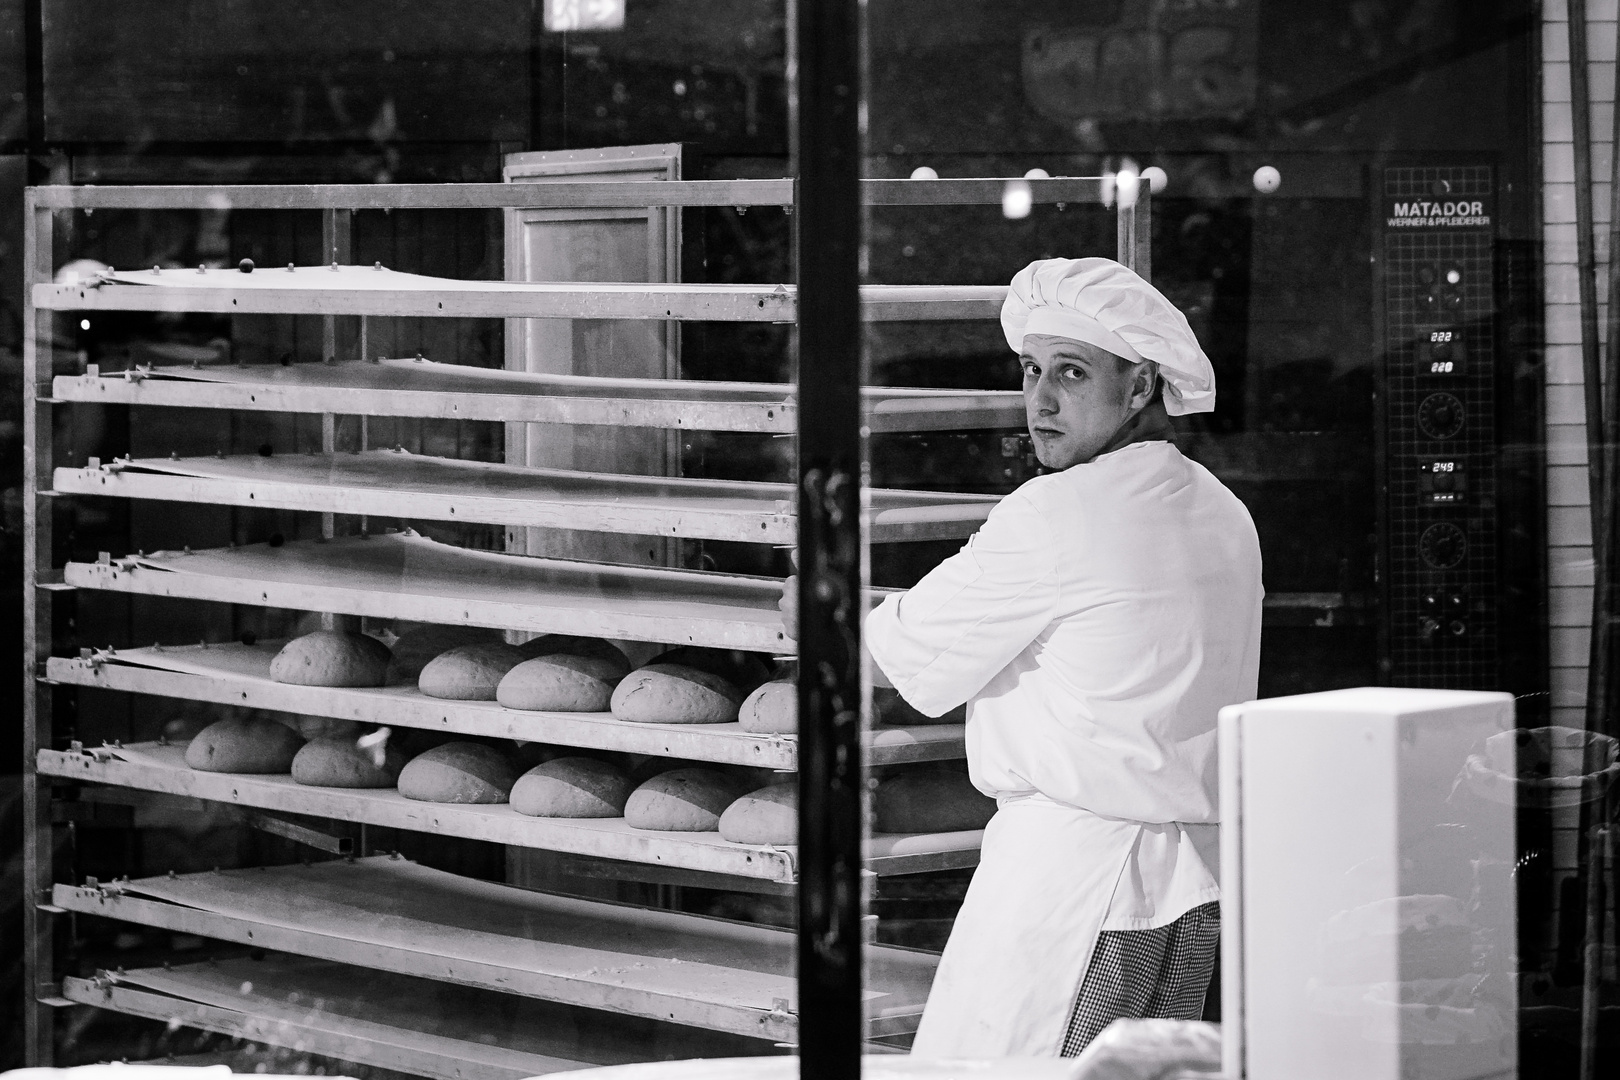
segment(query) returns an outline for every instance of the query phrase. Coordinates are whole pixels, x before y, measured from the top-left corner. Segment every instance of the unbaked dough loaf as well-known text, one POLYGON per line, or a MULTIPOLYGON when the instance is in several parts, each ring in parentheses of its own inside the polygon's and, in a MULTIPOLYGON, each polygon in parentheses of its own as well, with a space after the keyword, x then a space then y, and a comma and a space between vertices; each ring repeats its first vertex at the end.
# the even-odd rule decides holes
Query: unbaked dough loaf
POLYGON ((436 657, 424 666, 418 679, 418 687, 423 694, 442 699, 495 701, 499 683, 507 673, 526 659, 518 648, 501 642, 464 645, 450 649, 436 657))
POLYGON ((703 768, 683 768, 661 773, 639 786, 629 797, 624 813, 627 824, 636 829, 664 831, 703 832, 716 830, 722 813, 742 793, 742 787, 736 779, 716 770, 703 768))
POLYGON ((605 712, 609 709, 614 688, 626 674, 619 664, 608 658, 558 653, 524 661, 507 672, 497 688, 496 701, 508 708, 532 711, 585 712, 605 712))
POLYGON ((303 738, 286 725, 265 718, 228 718, 214 723, 200 731, 188 744, 185 757, 188 766, 199 771, 264 774, 287 773, 304 742, 303 738))
POLYGON ((559 654, 593 657, 612 663, 618 670, 618 677, 628 674, 633 666, 622 650, 608 641, 596 638, 559 634, 537 636, 517 646, 529 659, 559 654))
POLYGON ((785 846, 797 843, 797 781, 787 781, 773 784, 745 795, 731 803, 721 816, 718 826, 721 836, 728 841, 743 844, 785 846))
POLYGON ((289 641, 271 661, 270 674, 273 681, 301 685, 339 687, 372 687, 384 685, 391 655, 390 650, 382 642, 363 634, 320 629, 289 641))
POLYGON ((741 704, 738 717, 742 728, 745 732, 765 734, 793 734, 797 732, 797 685, 791 681, 773 681, 762 684, 741 704))
POLYGON ((622 680, 614 690, 610 701, 612 714, 620 720, 645 723, 710 724, 736 721, 744 695, 729 682, 708 672, 678 664, 655 663, 633 672, 622 680))
POLYGON ((515 769, 500 752, 484 744, 467 742, 450 742, 421 753, 406 764, 399 774, 398 785, 401 796, 420 801, 469 804, 506 803, 516 780, 515 769))
POLYGON ((510 797, 513 809, 528 816, 567 818, 613 818, 622 816, 633 787, 624 770, 603 761, 581 756, 569 756, 555 759, 530 769, 517 780, 510 797))
POLYGON ((387 685, 415 685, 423 668, 434 658, 449 650, 463 645, 485 643, 498 643, 503 640, 500 631, 482 627, 426 625, 409 629, 395 639, 387 675, 387 685))
POLYGON ((918 711, 903 699, 894 689, 885 687, 873 687, 873 709, 875 720, 879 723, 891 726, 939 726, 965 723, 965 705, 957 707, 937 717, 930 717, 918 711))
POLYGON ((360 748, 353 737, 325 736, 314 738, 298 751, 292 762, 291 771, 294 781, 302 785, 344 788, 393 788, 408 759, 404 752, 390 744, 380 747, 382 760, 379 764, 372 748, 360 748))
POLYGON ((908 769, 879 783, 874 797, 875 833, 938 833, 983 829, 997 810, 995 801, 979 792, 964 773, 938 768, 908 769))

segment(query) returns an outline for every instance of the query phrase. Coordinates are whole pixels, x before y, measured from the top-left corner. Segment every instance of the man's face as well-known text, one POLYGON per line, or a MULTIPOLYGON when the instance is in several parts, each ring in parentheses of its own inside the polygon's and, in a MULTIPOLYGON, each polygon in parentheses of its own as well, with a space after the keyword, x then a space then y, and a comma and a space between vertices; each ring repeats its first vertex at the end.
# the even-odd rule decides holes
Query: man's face
POLYGON ((1061 470, 1093 459, 1134 411, 1148 404, 1156 388, 1150 365, 1135 365, 1097 346, 1054 335, 1026 335, 1020 357, 1027 420, 1037 458, 1045 467, 1061 470))

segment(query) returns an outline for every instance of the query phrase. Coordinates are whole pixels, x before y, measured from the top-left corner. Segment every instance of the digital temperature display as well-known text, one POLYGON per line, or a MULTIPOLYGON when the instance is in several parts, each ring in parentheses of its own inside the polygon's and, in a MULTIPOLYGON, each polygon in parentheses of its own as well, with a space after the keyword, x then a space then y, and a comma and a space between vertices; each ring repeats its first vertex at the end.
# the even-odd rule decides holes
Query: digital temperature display
POLYGON ((1454 328, 1437 328, 1425 332, 1417 343, 1416 358, 1417 375, 1446 376, 1463 374, 1465 368, 1466 350, 1462 333, 1454 328))
POLYGON ((1429 459, 1418 463, 1420 502, 1430 505, 1455 505, 1465 502, 1467 486, 1464 463, 1456 459, 1429 459))

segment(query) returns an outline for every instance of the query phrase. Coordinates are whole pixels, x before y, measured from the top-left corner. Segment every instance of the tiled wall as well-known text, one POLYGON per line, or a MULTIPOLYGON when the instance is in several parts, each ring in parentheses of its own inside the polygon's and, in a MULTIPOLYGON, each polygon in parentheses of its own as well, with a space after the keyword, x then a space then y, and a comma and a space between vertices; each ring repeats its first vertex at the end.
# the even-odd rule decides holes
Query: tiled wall
MULTIPOLYGON (((1548 520, 1553 724, 1584 727, 1593 570, 1587 475, 1576 246, 1574 163, 1567 10, 1564 0, 1544 0, 1543 19, 1544 246, 1546 269, 1548 520)), ((1593 203, 1600 336, 1607 320, 1608 259, 1615 88, 1617 0, 1587 0, 1588 74, 1591 108, 1593 203)), ((1555 867, 1560 876, 1575 870, 1577 817, 1573 812, 1557 831, 1555 867)))

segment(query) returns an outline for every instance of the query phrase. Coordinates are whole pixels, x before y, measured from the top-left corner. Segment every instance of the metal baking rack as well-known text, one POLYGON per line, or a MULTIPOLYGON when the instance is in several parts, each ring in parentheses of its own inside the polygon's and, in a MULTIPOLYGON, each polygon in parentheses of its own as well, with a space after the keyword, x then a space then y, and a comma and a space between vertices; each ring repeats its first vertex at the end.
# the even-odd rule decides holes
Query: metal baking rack
MULTIPOLYGON (((253 411, 367 413, 394 417, 571 424, 787 434, 796 432, 797 409, 791 384, 619 378, 545 374, 469 367, 418 357, 287 365, 161 366, 55 377, 52 389, 56 401, 224 409, 253 411)), ((1013 427, 1023 424, 1023 397, 1015 391, 866 387, 863 391, 870 428, 877 433, 1013 427)))
MULTIPOLYGON (((788 884, 796 881, 795 848, 734 844, 714 833, 659 832, 632 828, 622 819, 567 819, 527 817, 504 805, 464 805, 421 802, 403 798, 396 789, 339 789, 298 785, 289 775, 254 775, 197 771, 185 764, 185 745, 147 743, 87 750, 41 750, 35 761, 40 774, 69 780, 93 782, 262 809, 565 853, 788 884)), ((879 876, 974 866, 981 837, 980 831, 930 834, 875 834, 865 842, 869 868, 879 876)))
MULTIPOLYGON (((792 1041, 797 1034, 792 931, 671 912, 574 899, 463 878, 385 855, 348 861, 192 874, 93 885, 53 887, 52 903, 66 911, 106 916, 276 951, 774 1041, 792 1041)), ((916 1023, 937 965, 938 956, 917 950, 873 945, 866 956, 871 1037, 906 1031, 916 1023)))
MULTIPOLYGON (((747 733, 737 724, 628 724, 609 714, 527 712, 509 709, 492 702, 456 701, 427 697, 414 687, 358 688, 310 687, 271 680, 269 663, 284 642, 262 641, 249 645, 238 643, 91 651, 83 657, 51 657, 46 675, 52 683, 122 691, 445 732, 791 771, 798 767, 798 742, 792 736, 747 733)), ((961 758, 965 751, 961 724, 871 728, 864 735, 868 763, 874 766, 961 758)))
MULTIPOLYGON (((69 976, 63 980, 62 996, 76 1003, 347 1061, 362 1061, 397 1072, 449 1080, 475 1075, 494 1080, 518 1080, 546 1073, 630 1063, 621 1038, 597 1024, 600 1037, 583 1044, 573 1035, 590 1011, 357 967, 278 954, 112 971, 100 970, 90 977, 69 976), (355 986, 367 987, 364 996, 355 996, 355 986)), ((678 1057, 697 1057, 712 1050, 701 1039, 687 1039, 678 1057)))
MULTIPOLYGON (((191 503, 300 510, 533 527, 549 527, 790 545, 795 541, 794 490, 790 484, 601 474, 505 465, 384 450, 321 454, 125 460, 54 471, 54 491, 65 493, 191 503)), ((998 500, 993 496, 876 489, 869 491, 868 535, 874 542, 965 538, 974 532, 998 500)))
MULTIPOLYGON (((484 703, 435 701, 410 692, 292 687, 268 680, 264 648, 217 646, 51 656, 51 597, 76 589, 787 653, 775 608, 781 587, 772 579, 464 551, 405 533, 342 538, 331 531, 334 513, 791 544, 794 502, 785 486, 524 470, 387 452, 338 453, 334 414, 793 434, 797 421, 793 386, 496 372, 418 358, 370 360, 364 347, 366 316, 794 321, 794 287, 439 280, 348 261, 353 212, 368 209, 555 210, 793 205, 793 181, 631 181, 523 184, 31 188, 27 196, 25 343, 25 605, 33 657, 25 695, 25 876, 43 906, 25 905, 28 984, 41 989, 27 1017, 30 1064, 50 1063, 51 1006, 77 1000, 152 1016, 169 1000, 191 1002, 195 1025, 277 1042, 296 1031, 352 1060, 460 1078, 502 1078, 575 1065, 542 1045, 459 1058, 456 1038, 429 1046, 408 1022, 322 1026, 288 1019, 252 996, 209 1004, 208 980, 170 972, 55 983, 51 912, 76 910, 333 963, 757 1039, 794 1041, 792 933, 481 883, 382 858, 84 886, 54 885, 51 782, 76 782, 507 843, 614 861, 628 877, 782 893, 794 882, 793 849, 737 846, 711 836, 636 833, 620 823, 525 819, 506 808, 410 803, 393 793, 302 788, 285 778, 192 772, 173 745, 70 749, 54 731, 47 686, 89 687, 479 734, 782 769, 798 764, 793 738, 748 736, 731 726, 644 728, 586 714, 520 714, 484 703), (194 209, 320 209, 333 266, 115 272, 77 283, 53 282, 54 213, 119 208, 194 209), (360 315, 361 359, 283 366, 232 364, 54 375, 52 311, 275 313, 327 316, 323 356, 334 357, 334 317, 360 315), (321 414, 322 455, 53 465, 54 411, 78 403, 321 414), (49 498, 80 495, 277 508, 323 514, 324 539, 53 565, 49 498)), ((1021 424, 1017 393, 872 387, 864 390, 872 432, 968 430, 1021 424)), ((913 492, 873 492, 867 524, 873 541, 965 537, 985 516, 989 499, 913 492)), ((914 1030, 937 959, 926 953, 869 945, 869 1038, 900 1036, 914 1030)), ((862 293, 871 321, 996 318, 1003 288, 873 286, 862 293)), ((865 855, 873 875, 973 865, 978 833, 871 837, 865 855)), ((865 181, 863 197, 874 205, 1000 204, 1005 180, 865 181)), ((961 727, 874 729, 867 743, 874 764, 961 756, 961 727)), ((1145 197, 1118 212, 1119 257, 1146 272, 1149 213, 1145 197)), ((1028 180, 1036 203, 1097 203, 1105 187, 1095 177, 1028 180)), ((317 975, 297 961, 276 970, 286 994, 317 975)))

